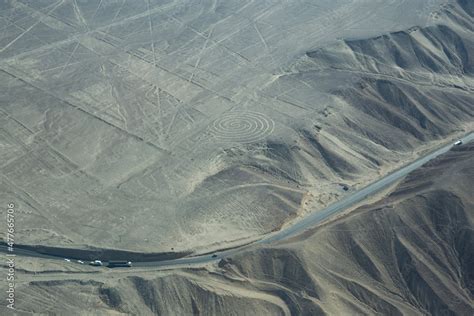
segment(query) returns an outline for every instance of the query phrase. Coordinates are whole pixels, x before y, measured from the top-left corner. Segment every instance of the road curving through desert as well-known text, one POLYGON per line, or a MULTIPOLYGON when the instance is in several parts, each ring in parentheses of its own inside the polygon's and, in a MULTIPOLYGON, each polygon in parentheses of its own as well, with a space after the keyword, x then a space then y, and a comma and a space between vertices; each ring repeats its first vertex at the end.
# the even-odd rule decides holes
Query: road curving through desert
MULTIPOLYGON (((170 269, 210 263, 229 257, 252 246, 260 244, 266 244, 284 240, 303 232, 308 229, 324 221, 358 203, 389 186, 426 163, 447 152, 454 146, 451 143, 429 153, 413 162, 389 174, 375 182, 361 189, 318 212, 312 213, 291 225, 277 232, 272 233, 265 236, 260 239, 248 244, 230 249, 209 254, 200 255, 168 260, 133 262, 133 267, 152 267, 166 269, 170 269)), ((24 256, 48 259, 64 260, 67 257, 54 256, 47 254, 19 248, 15 247, 13 254, 20 256, 24 256)), ((474 140, 474 134, 472 132, 459 139, 466 143, 474 140)), ((0 244, 0 252, 8 253, 6 246, 0 244)))

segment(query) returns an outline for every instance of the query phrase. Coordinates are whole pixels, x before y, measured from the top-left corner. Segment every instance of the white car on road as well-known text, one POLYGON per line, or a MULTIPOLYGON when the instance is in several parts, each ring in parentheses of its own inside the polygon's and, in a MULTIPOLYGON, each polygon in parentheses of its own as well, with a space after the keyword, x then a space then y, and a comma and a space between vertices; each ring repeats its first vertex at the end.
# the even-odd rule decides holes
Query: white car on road
POLYGON ((101 260, 93 260, 95 261, 91 261, 90 264, 90 265, 95 266, 102 266, 103 264, 101 260))

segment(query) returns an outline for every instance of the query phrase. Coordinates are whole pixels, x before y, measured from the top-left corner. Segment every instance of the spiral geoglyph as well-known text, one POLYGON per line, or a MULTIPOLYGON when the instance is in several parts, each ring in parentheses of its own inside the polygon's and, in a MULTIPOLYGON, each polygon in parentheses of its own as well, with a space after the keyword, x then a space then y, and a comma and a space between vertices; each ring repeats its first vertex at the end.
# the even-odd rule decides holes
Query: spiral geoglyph
POLYGON ((274 128, 274 121, 272 120, 262 113, 250 111, 239 111, 237 112, 230 112, 225 114, 211 123, 209 130, 216 140, 220 142, 231 143, 250 143, 258 141, 266 137, 272 133, 274 128))

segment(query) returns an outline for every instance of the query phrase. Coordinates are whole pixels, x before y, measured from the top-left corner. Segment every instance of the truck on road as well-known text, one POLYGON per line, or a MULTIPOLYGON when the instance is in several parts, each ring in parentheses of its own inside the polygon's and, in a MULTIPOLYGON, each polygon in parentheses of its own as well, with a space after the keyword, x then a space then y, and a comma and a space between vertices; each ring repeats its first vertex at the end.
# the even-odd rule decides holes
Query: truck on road
POLYGON ((108 263, 108 267, 110 268, 121 267, 132 267, 132 262, 130 261, 109 261, 108 263))

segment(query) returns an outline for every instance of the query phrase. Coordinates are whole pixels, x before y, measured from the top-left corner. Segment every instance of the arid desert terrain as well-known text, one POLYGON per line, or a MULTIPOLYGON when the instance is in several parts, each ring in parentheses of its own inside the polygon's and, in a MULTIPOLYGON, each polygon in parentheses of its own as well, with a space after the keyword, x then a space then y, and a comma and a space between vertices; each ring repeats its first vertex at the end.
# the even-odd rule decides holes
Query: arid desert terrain
MULTIPOLYGON (((15 245, 32 248, 53 247, 73 256, 81 251, 118 256, 125 253, 164 258, 206 254, 251 243, 320 211, 438 148, 451 144, 474 130, 474 0, 6 0, 0 2, 0 206, 15 202, 15 245)), ((219 262, 169 270, 146 268, 110 270, 48 259, 23 257, 18 259, 18 309, 30 313, 60 313, 67 310, 80 314, 242 315, 303 314, 473 315, 474 240, 472 234, 474 145, 465 143, 329 221, 284 241, 252 246, 219 262)))
POLYGON ((160 270, 147 267, 121 271, 76 265, 66 265, 56 260, 32 259, 18 261, 17 311, 42 314, 60 314, 67 309, 71 314, 98 315, 341 315, 472 315, 474 311, 474 198, 472 192, 474 184, 474 141, 461 147, 457 147, 415 171, 373 203, 360 207, 345 215, 283 242, 253 247, 234 256, 200 267, 160 270))
POLYGON ((1 113, 1 202, 16 201, 21 207, 17 219, 17 238, 22 244, 109 248, 148 252, 183 251, 200 252, 246 242, 278 228, 291 220, 331 203, 345 194, 342 185, 355 189, 415 158, 417 154, 472 128, 473 107, 472 48, 474 44, 471 1, 408 1, 262 1, 149 1, 4 1, 0 7, 2 31, 0 57, 1 113))

